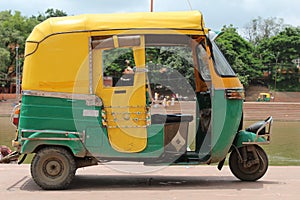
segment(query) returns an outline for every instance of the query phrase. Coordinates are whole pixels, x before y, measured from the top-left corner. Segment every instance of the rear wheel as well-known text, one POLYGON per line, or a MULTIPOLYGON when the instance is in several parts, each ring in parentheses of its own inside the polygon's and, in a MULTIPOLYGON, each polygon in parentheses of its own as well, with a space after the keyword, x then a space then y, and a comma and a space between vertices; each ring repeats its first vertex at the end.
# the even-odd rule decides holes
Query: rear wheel
POLYGON ((260 147, 256 145, 251 145, 249 146, 245 146, 231 152, 229 159, 229 166, 231 170, 232 173, 238 178, 243 181, 255 181, 261 178, 266 173, 268 166, 268 158, 264 150, 260 147))
POLYGON ((73 156, 70 152, 65 149, 61 147, 47 147, 38 151, 34 157, 31 164, 31 174, 34 181, 42 188, 48 190, 62 189, 66 189, 73 179, 75 175, 76 170, 76 166, 75 161, 73 156))

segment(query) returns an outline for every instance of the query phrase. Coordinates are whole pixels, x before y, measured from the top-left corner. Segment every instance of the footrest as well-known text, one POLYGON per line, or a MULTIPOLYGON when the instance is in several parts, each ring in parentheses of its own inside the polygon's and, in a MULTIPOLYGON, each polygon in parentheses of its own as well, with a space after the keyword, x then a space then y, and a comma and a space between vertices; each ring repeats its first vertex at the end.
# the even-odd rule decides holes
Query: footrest
POLYGON ((193 116, 192 115, 174 114, 169 114, 165 115, 161 114, 155 114, 151 116, 151 123, 154 124, 174 123, 187 122, 191 122, 193 120, 193 116))

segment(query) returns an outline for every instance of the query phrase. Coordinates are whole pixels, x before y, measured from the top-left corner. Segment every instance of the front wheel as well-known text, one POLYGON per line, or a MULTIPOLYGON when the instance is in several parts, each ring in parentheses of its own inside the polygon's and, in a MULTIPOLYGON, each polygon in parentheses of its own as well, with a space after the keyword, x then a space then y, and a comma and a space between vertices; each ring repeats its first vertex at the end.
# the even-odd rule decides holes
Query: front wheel
POLYGON ((268 166, 268 158, 264 150, 260 147, 256 145, 248 145, 250 146, 245 146, 238 149, 232 151, 229 158, 229 166, 231 170, 232 173, 238 178, 243 181, 255 181, 263 177, 267 170, 268 166))
POLYGON ((73 156, 70 152, 65 149, 61 147, 47 147, 38 151, 34 157, 31 164, 31 174, 34 181, 42 188, 47 190, 66 189, 73 179, 75 175, 76 170, 76 166, 75 161, 73 156))

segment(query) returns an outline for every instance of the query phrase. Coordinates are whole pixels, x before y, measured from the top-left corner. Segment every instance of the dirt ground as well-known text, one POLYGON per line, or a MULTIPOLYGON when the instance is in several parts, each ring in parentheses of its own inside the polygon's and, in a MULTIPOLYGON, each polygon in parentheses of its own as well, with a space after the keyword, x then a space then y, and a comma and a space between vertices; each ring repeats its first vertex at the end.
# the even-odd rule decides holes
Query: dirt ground
MULTIPOLYGON (((0 167, 0 193, 1 199, 20 199, 24 200, 39 199, 47 200, 54 199, 107 199, 111 200, 128 199, 139 199, 147 200, 158 199, 167 200, 186 199, 191 200, 195 199, 224 200, 240 199, 249 200, 257 199, 272 200, 295 200, 299 199, 300 173, 299 174, 300 167, 277 167, 271 166, 265 176, 257 182, 241 182, 232 175, 227 165, 219 172, 215 166, 208 166, 204 165, 198 166, 173 166, 149 173, 135 174, 128 174, 117 172, 106 166, 100 166, 88 167, 78 170, 76 175, 68 190, 56 191, 45 191, 40 189, 31 178, 29 165, 3 164, 0 167)), ((124 163, 128 168, 130 166, 124 163)))
POLYGON ((256 102, 245 102, 244 105, 244 119, 247 120, 261 120, 266 118, 269 116, 273 116, 274 121, 300 121, 300 103, 288 102, 260 102, 262 103, 256 102))

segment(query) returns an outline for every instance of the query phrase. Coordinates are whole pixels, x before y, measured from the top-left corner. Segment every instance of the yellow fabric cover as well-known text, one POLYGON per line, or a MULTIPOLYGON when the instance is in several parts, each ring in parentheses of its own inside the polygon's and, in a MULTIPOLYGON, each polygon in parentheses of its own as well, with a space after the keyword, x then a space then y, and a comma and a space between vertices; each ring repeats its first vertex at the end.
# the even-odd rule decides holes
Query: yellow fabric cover
MULTIPOLYGON (((178 35, 178 31, 184 34, 206 34, 207 30, 204 25, 200 11, 189 11, 185 12, 138 13, 104 14, 90 14, 74 16, 51 18, 36 26, 28 38, 26 44, 22 86, 23 90, 37 90, 55 92, 61 92, 87 94, 89 93, 89 65, 90 61, 89 52, 89 45, 91 36, 111 35, 120 34, 132 34, 129 30, 136 30, 138 34, 152 34, 156 31, 160 34, 169 34, 173 31, 178 35)), ((93 93, 97 83, 93 79, 93 93)))
POLYGON ((61 33, 79 31, 113 30, 117 30, 140 29, 176 29, 199 30, 203 31, 205 29, 203 20, 202 15, 199 11, 183 11, 181 12, 155 12, 133 13, 126 13, 104 14, 87 14, 75 16, 61 17, 50 18, 42 23, 36 26, 27 41, 34 41, 38 42, 44 39, 48 36, 57 33, 61 33))

